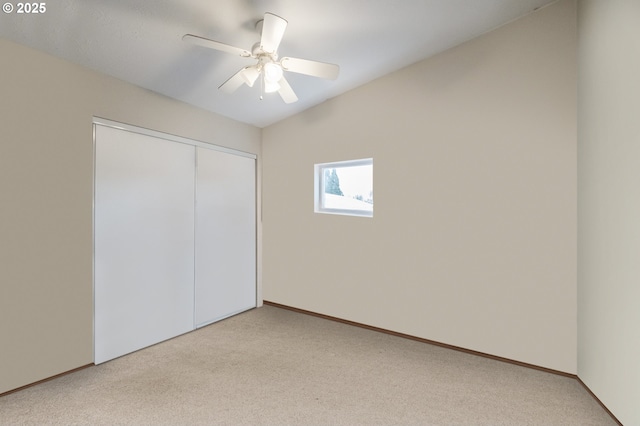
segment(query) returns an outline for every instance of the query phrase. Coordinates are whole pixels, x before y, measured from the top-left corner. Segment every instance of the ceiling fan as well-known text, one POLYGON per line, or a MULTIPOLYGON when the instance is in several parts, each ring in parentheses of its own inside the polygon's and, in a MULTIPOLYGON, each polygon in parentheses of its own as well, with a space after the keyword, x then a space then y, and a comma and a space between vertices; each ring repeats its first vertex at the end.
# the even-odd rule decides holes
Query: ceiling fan
POLYGON ((243 57, 256 59, 257 63, 243 68, 232 76, 221 85, 218 89, 231 94, 244 83, 252 87, 260 76, 261 93, 270 93, 277 91, 285 103, 292 103, 299 100, 284 76, 284 71, 288 71, 326 79, 336 79, 339 72, 338 65, 297 58, 285 57, 279 59, 277 51, 284 34, 288 22, 279 16, 267 12, 262 20, 256 22, 256 28, 262 27, 260 41, 254 44, 250 51, 191 34, 184 35, 182 39, 193 44, 229 53, 243 57))

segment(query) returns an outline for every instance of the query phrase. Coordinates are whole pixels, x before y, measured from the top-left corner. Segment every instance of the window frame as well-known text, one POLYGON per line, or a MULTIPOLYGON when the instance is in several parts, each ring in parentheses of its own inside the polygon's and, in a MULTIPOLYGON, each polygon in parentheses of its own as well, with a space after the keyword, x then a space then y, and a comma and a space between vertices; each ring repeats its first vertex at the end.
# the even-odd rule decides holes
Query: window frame
POLYGON ((328 208, 324 206, 325 202, 324 196, 325 194, 325 180, 324 178, 325 170, 353 167, 372 165, 372 188, 373 186, 373 158, 365 158, 363 159, 349 160, 325 163, 319 163, 314 165, 314 212, 318 213, 365 217, 373 217, 373 206, 371 211, 367 210, 328 208))

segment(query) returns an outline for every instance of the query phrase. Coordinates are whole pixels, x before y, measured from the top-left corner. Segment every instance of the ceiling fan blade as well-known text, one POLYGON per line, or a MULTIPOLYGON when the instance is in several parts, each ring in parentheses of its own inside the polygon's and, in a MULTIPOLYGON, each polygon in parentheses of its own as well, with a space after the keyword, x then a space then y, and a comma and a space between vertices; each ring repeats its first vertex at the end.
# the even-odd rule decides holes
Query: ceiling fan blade
POLYGON ((187 34, 182 37, 182 40, 197 45, 221 51, 235 55, 245 57, 252 57, 251 52, 244 49, 239 48, 222 43, 212 40, 191 34, 187 34))
POLYGON ((277 50, 282 39, 287 26, 287 21, 279 16, 267 12, 264 16, 260 46, 263 51, 269 53, 275 53, 277 50))
POLYGON ((284 70, 307 75, 328 79, 337 79, 339 72, 339 66, 334 64, 320 62, 296 58, 285 57, 279 62, 284 70))
POLYGON ((285 78, 283 77, 278 83, 280 87, 278 92, 283 100, 287 104, 296 102, 298 99, 296 95, 291 87, 285 78))
POLYGON ((249 67, 245 67, 236 73, 224 82, 218 89, 226 93, 232 93, 240 87, 244 83, 246 83, 245 79, 244 74, 249 67))

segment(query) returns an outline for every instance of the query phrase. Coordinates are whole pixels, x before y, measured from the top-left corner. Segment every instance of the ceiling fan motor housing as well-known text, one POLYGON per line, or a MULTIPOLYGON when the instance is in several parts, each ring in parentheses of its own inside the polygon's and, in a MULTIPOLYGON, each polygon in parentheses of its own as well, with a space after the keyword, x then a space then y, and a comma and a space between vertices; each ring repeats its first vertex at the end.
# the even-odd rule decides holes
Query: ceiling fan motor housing
POLYGON ((256 42, 253 46, 251 52, 252 52, 252 56, 256 58, 262 63, 277 62, 278 57, 277 52, 270 53, 263 50, 261 46, 260 42, 256 42))

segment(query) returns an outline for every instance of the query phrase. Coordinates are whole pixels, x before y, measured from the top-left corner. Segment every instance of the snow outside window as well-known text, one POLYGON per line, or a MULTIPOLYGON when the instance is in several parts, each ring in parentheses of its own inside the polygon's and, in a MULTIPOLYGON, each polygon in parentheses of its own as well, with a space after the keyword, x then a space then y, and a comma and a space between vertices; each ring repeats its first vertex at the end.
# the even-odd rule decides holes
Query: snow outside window
POLYGON ((315 213, 323 213, 373 217, 373 158, 319 164, 315 164, 315 213))

